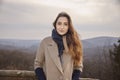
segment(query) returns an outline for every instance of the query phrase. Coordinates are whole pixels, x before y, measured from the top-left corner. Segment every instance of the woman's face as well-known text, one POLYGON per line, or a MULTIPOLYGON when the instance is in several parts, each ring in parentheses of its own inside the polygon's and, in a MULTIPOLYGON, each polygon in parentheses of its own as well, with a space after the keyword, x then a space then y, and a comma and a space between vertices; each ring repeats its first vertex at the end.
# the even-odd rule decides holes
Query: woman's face
POLYGON ((59 17, 56 23, 56 29, 59 35, 63 35, 67 33, 68 31, 69 26, 68 23, 68 19, 65 17, 59 17))

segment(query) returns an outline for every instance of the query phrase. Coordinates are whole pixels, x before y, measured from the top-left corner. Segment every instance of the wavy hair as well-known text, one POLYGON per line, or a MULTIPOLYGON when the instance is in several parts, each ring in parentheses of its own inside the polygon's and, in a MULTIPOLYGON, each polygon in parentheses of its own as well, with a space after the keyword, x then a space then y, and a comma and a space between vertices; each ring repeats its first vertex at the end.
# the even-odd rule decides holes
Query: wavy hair
POLYGON ((82 50, 82 46, 80 38, 79 40, 79 35, 78 34, 74 28, 72 24, 72 21, 70 16, 65 12, 61 12, 61 14, 60 12, 53 23, 53 25, 56 29, 56 24, 58 19, 60 18, 58 17, 66 17, 68 20, 68 27, 69 25, 68 31, 66 35, 67 45, 68 45, 69 53, 72 57, 74 61, 74 66, 79 66, 79 64, 82 60, 82 54, 83 56, 82 52, 83 54, 82 50))

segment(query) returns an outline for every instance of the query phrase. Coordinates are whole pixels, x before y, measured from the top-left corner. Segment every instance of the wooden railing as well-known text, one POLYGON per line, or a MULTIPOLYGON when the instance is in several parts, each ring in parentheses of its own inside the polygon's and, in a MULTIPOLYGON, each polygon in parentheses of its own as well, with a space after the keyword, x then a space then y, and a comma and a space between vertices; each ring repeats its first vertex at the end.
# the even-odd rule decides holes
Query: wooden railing
MULTIPOLYGON (((20 70, 0 70, 0 77, 14 77, 27 78, 32 78, 33 80, 37 80, 37 79, 35 75, 34 71, 20 70)), ((100 79, 87 78, 80 78, 80 80, 98 80, 100 79)))

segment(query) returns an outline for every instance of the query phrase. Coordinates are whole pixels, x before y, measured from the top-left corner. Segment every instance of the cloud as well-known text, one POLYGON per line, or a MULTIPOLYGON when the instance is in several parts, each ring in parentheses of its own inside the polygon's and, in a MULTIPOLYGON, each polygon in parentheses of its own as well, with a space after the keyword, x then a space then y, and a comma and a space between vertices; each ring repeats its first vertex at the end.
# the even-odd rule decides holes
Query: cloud
POLYGON ((5 23, 11 21, 8 19, 12 19, 14 21, 10 23, 16 22, 15 23, 33 23, 37 24, 36 23, 46 24, 46 18, 47 20, 48 18, 47 23, 51 23, 51 19, 52 21, 60 11, 64 11, 68 12, 72 16, 75 23, 75 24, 84 23, 82 24, 97 23, 110 23, 115 21, 115 23, 117 18, 119 21, 120 17, 119 15, 120 13, 120 6, 115 4, 117 0, 70 0, 35 0, 5 0, 3 7, 2 5, 3 10, 1 14, 0 12, 0 16, 3 22, 1 23, 5 23), (7 16, 7 17, 4 16, 8 15, 7 16), (54 4, 55 3, 57 4, 54 4), (80 19, 77 19, 78 18, 80 19))
MULTIPOLYGON (((21 34, 21 38, 25 33, 26 30, 28 32, 29 34, 26 34, 26 36, 30 34, 33 34, 35 33, 33 32, 39 32, 38 30, 42 31, 38 34, 41 34, 42 32, 46 32, 48 29, 50 32, 51 28, 50 29, 47 27, 51 27, 54 20, 59 12, 64 11, 68 12, 70 15, 74 24, 76 29, 80 32, 82 31, 82 33, 89 32, 96 33, 96 31, 99 32, 100 35, 102 31, 110 33, 110 35, 114 32, 116 32, 117 33, 113 35, 116 36, 116 34, 120 34, 118 31, 119 29, 120 31, 120 22, 119 24, 120 18, 120 6, 118 2, 117 1, 119 0, 3 0, 0 6, 0 37, 2 36, 4 37, 8 35, 8 36, 12 36, 13 35, 13 37, 18 35, 18 38, 21 34), (7 32, 9 34, 4 34, 7 32), (14 34, 18 33, 15 36, 14 34), (4 26, 4 30, 3 28, 4 26), (12 34, 11 32, 12 30, 12 34)), ((32 35, 31 35, 31 39, 32 37, 32 35)), ((93 33, 92 35, 94 36, 93 33)), ((50 34, 49 32, 48 34, 50 34)))

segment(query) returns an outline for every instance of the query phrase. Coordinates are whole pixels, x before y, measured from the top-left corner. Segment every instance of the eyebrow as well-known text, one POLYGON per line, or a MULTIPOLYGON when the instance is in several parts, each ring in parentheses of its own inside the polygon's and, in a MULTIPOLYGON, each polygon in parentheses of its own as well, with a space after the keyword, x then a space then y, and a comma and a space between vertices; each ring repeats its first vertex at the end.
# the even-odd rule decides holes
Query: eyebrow
MULTIPOLYGON (((62 21, 58 21, 56 22, 60 22, 62 21)), ((65 22, 63 23, 67 23, 69 22, 65 22)))

